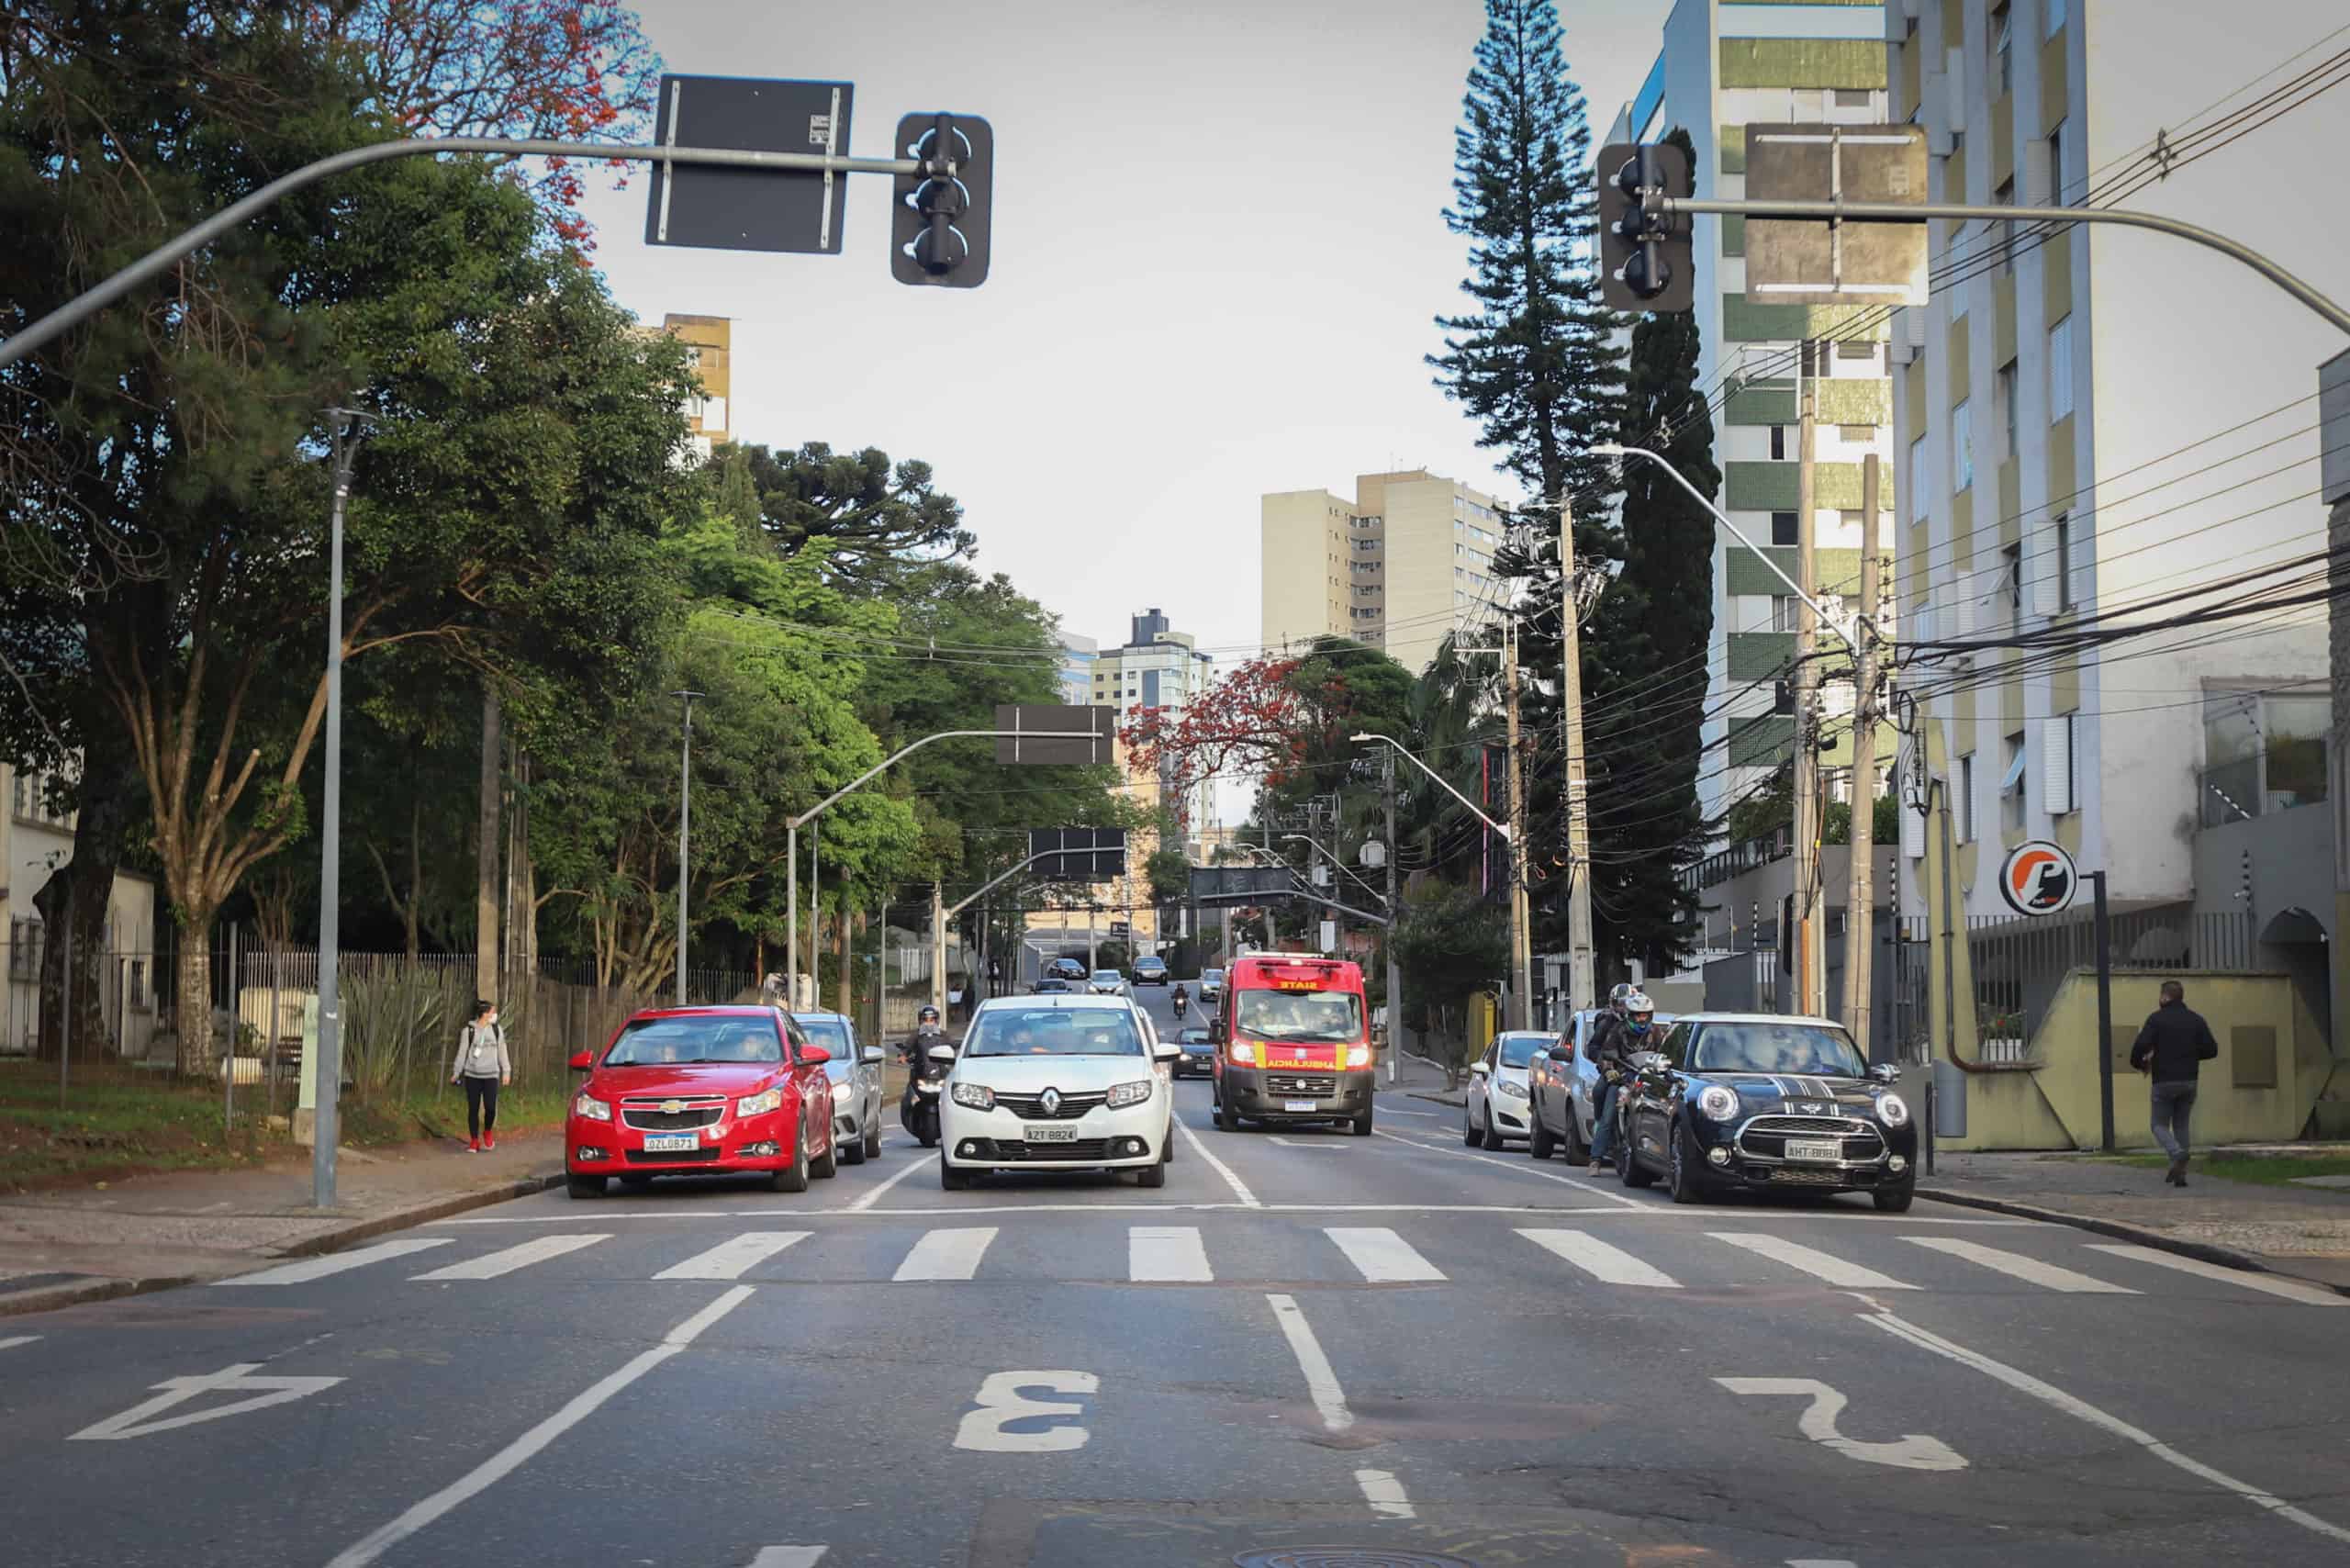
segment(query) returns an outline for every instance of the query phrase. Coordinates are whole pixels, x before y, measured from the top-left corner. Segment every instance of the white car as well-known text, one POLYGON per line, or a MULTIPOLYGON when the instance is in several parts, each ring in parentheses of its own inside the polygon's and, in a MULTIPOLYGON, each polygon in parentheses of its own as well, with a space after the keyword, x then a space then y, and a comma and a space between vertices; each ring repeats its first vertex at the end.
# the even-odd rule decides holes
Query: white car
POLYGON ((1147 1015, 1125 997, 1059 994, 989 999, 979 1005, 947 1081, 941 1111, 941 1185, 947 1191, 962 1190, 977 1177, 993 1170, 1132 1170, 1142 1187, 1163 1187, 1173 1136, 1170 1065, 1181 1047, 1160 1043, 1147 1015))
POLYGON ((1463 1136, 1465 1144, 1494 1151, 1503 1148, 1505 1140, 1529 1137, 1528 1070, 1538 1055, 1550 1049, 1558 1040, 1553 1034, 1513 1030, 1497 1035, 1483 1056, 1472 1064, 1472 1077, 1464 1097, 1463 1136))
POLYGON ((1122 971, 1113 969, 1095 969, 1090 975, 1087 989, 1090 993, 1099 995, 1131 995, 1122 971))

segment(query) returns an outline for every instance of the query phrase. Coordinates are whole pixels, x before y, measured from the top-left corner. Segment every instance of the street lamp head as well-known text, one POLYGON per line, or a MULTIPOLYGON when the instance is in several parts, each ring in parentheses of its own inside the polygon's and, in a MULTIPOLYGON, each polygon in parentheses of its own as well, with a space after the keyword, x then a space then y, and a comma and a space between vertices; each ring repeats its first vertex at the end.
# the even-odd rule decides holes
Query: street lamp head
POLYGON ((1619 457, 1629 455, 1632 449, 1628 449, 1618 443, 1607 442, 1595 445, 1587 449, 1591 455, 1612 457, 1619 457))
POLYGON ((1385 739, 1385 737, 1367 733, 1355 733, 1348 737, 1351 743, 1358 744, 1364 744, 1376 742, 1385 739))

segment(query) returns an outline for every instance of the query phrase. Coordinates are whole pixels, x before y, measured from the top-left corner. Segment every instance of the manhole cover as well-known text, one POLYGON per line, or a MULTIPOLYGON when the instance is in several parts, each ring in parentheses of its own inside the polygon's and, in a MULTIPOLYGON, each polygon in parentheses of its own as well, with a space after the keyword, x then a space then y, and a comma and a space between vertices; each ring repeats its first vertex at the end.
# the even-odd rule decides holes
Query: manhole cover
POLYGON ((1317 1546, 1243 1552, 1233 1559, 1236 1568, 1474 1568, 1467 1561, 1447 1555, 1390 1549, 1337 1546, 1317 1546))

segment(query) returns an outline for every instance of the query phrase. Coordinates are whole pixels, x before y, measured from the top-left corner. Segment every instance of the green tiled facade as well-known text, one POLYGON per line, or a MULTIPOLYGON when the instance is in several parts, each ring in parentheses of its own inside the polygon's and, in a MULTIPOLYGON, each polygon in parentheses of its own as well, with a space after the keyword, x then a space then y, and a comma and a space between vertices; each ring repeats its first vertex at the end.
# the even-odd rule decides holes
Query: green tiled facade
POLYGON ((1774 767, 1791 757, 1794 739, 1794 716, 1771 714, 1746 719, 1729 719, 1728 760, 1729 767, 1774 767))
POLYGON ((1796 636, 1795 633, 1758 632, 1726 635, 1728 679, 1735 684, 1766 679, 1790 667, 1795 653, 1796 636))
POLYGON ((1743 293, 1723 295, 1723 335, 1727 342, 1763 341, 1792 342, 1809 337, 1841 337, 1849 334, 1882 341, 1889 330, 1882 319, 1867 332, 1852 333, 1854 321, 1873 311, 1866 306, 1817 306, 1755 304, 1743 293))
POLYGON ((1816 88, 1883 89, 1888 84, 1888 54, 1884 41, 1863 39, 1796 39, 1724 38, 1718 40, 1718 84, 1723 88, 1816 88))
MULTIPOLYGON (((1732 461, 1725 464, 1724 505, 1728 510, 1793 510, 1797 505, 1798 465, 1794 461, 1732 461)), ((1815 504, 1821 510, 1854 510, 1863 505, 1863 467, 1859 463, 1815 463, 1815 504)), ((1891 510, 1892 487, 1880 473, 1880 510, 1891 510)))
MULTIPOLYGON (((1798 572, 1798 551, 1793 546, 1766 546, 1751 550, 1733 544, 1726 553, 1726 576, 1723 590, 1726 595, 1784 595, 1789 592, 1786 581, 1771 569, 1774 564, 1791 578, 1798 572)), ((1857 590, 1860 567, 1860 551, 1849 548, 1818 548, 1814 551, 1815 583, 1820 593, 1850 593, 1857 590)))
POLYGON ((1740 385, 1734 389, 1725 403, 1723 423, 1730 425, 1767 426, 1796 424, 1799 415, 1797 394, 1792 382, 1754 382, 1740 385))

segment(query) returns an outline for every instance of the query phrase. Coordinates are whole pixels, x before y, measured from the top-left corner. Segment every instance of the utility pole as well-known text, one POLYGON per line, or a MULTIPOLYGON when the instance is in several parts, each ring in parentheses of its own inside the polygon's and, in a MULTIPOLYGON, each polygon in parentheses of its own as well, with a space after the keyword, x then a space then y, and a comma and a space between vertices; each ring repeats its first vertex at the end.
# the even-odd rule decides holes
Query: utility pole
MULTIPOLYGON (((1864 1053, 1871 1053, 1874 939, 1874 804, 1877 751, 1876 636, 1863 628, 1854 655, 1856 689, 1853 725, 1850 858, 1841 1017, 1864 1053)), ((1880 592, 1879 500, 1881 480, 1879 456, 1871 451, 1863 462, 1860 585, 1862 626, 1874 626, 1880 592)))
POLYGON ((821 1010, 822 1005, 821 966, 822 944, 820 887, 821 858, 820 854, 821 823, 811 823, 811 891, 809 904, 811 940, 809 954, 810 993, 811 1009, 821 1010))
POLYGON ((484 677, 481 750, 478 778, 479 802, 476 896, 476 997, 492 1002, 499 1001, 499 914, 497 886, 500 833, 502 738, 502 703, 494 679, 484 677))
POLYGON ((1815 340, 1805 340, 1801 352, 1801 387, 1796 519, 1799 596, 1793 688, 1796 711, 1793 756, 1794 875, 1796 1012, 1816 1015, 1824 1009, 1824 966, 1819 946, 1818 897, 1820 820, 1817 740, 1816 619, 1810 606, 1817 597, 1814 532, 1815 510, 1816 390, 1809 374, 1815 340))
POLYGON ((931 1005, 938 1010, 943 1027, 946 1017, 946 921, 942 882, 934 880, 933 885, 932 913, 933 957, 931 984, 931 1005))
POLYGON ((1402 998, 1399 969, 1393 940, 1396 923, 1403 918, 1398 893, 1398 845, 1396 839, 1396 777, 1393 752, 1385 754, 1384 788, 1386 842, 1386 890, 1387 909, 1391 923, 1382 940, 1385 952, 1388 1071, 1391 1087, 1396 1082, 1401 1051, 1402 998))
MULTIPOLYGON (((690 814, 690 702, 703 694, 690 689, 672 692, 683 700, 681 766, 681 808, 678 849, 679 875, 676 969, 676 999, 678 1006, 688 1005, 687 971, 688 927, 689 818, 690 814)), ((796 998, 787 1003, 796 1006, 796 998)))
POLYGON ((1587 781, 1583 742, 1579 643, 1580 609, 1574 589, 1575 566, 1571 498, 1561 496, 1558 502, 1559 541, 1562 601, 1562 741, 1570 883, 1569 902, 1569 1010, 1598 1005, 1593 928, 1587 781))
POLYGON ((1518 661, 1515 616, 1505 621, 1505 676, 1508 764, 1507 783, 1512 832, 1509 856, 1513 1026, 1521 1030, 1531 1028, 1530 994, 1530 926, 1528 886, 1528 835, 1519 728, 1518 661))

